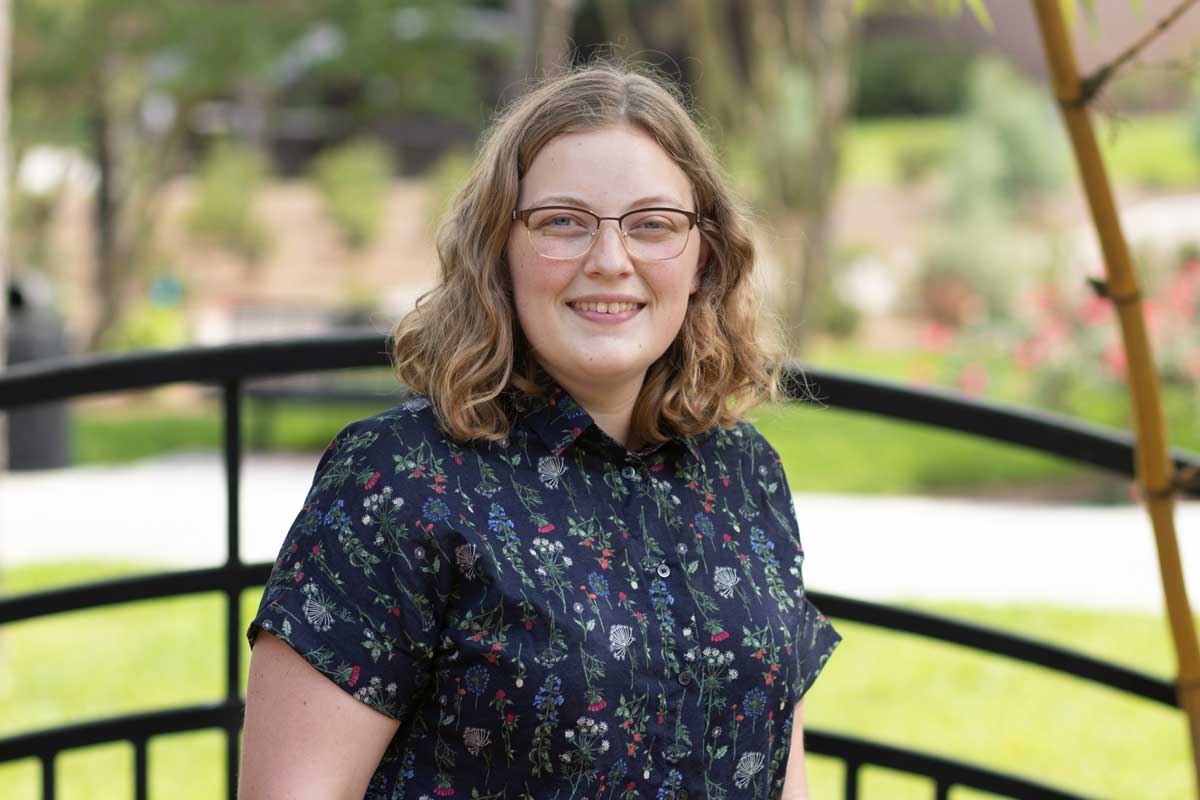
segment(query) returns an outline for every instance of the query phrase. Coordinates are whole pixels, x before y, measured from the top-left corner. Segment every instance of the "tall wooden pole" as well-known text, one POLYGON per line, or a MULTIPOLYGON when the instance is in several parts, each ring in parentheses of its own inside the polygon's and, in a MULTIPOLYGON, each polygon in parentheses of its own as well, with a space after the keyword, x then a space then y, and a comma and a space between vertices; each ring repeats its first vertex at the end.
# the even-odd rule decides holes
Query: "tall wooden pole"
MULTIPOLYGON (((10 204, 9 195, 9 106, 10 102, 9 83, 9 73, 11 30, 11 0, 0 0, 0 371, 7 366, 7 291, 10 254, 9 230, 10 204)), ((0 413, 0 473, 7 469, 7 415, 0 413)))
POLYGON ((1177 658, 1176 692, 1190 728, 1196 787, 1200 790, 1200 651, 1184 580, 1174 521, 1175 474, 1169 455, 1159 384, 1141 304, 1142 297, 1087 107, 1088 96, 1081 82, 1059 0, 1033 0, 1057 99, 1068 131, 1103 255, 1107 279, 1105 293, 1116 305, 1129 371, 1135 441, 1135 472, 1152 523, 1168 616, 1177 658))

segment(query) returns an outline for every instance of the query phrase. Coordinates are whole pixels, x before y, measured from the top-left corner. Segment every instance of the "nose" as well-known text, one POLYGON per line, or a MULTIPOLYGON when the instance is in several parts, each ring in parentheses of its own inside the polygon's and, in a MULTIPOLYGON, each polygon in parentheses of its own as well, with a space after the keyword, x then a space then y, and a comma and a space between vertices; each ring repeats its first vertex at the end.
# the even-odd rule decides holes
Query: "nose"
POLYGON ((621 231, 615 220, 601 220, 595 239, 587 256, 586 271, 590 274, 603 274, 622 275, 632 270, 632 264, 624 243, 621 231))

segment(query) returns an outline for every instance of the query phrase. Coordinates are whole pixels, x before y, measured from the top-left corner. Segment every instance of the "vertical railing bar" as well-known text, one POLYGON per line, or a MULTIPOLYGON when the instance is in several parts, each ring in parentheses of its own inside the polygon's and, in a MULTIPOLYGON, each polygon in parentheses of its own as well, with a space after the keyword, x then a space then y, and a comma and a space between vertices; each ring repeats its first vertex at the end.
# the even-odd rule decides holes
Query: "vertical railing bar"
POLYGON ((148 800, 148 782, 147 741, 146 737, 139 737, 133 740, 135 756, 135 800, 148 800))
POLYGON ((41 757, 42 769, 42 796, 43 800, 55 800, 56 795, 55 778, 55 760, 58 753, 50 753, 41 757))
POLYGON ((845 800, 858 800, 858 774, 861 767, 861 762, 847 759, 846 764, 844 792, 844 796, 845 800))
POLYGON ((949 790, 952 788, 953 784, 938 780, 936 784, 936 800, 948 800, 949 794, 949 790))
MULTIPOLYGON (((227 560, 224 568, 226 575, 227 629, 226 633, 227 661, 227 698, 230 703, 240 703, 240 597, 236 583, 241 562, 240 553, 240 472, 242 441, 241 436, 241 381, 235 378, 224 382, 224 450, 227 487, 227 560)), ((231 724, 226 726, 227 788, 229 800, 235 800, 239 766, 238 725, 231 724)))

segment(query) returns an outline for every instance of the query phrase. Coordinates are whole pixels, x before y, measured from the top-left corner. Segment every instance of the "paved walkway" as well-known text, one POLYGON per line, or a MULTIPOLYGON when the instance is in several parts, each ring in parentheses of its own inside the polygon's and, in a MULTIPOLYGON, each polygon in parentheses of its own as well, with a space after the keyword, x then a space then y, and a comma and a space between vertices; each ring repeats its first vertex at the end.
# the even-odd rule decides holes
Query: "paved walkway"
MULTIPOLYGON (((1070 506, 892 496, 799 494, 794 497, 806 552, 805 577, 808 588, 870 599, 916 598, 1046 602, 1071 606, 1161 611, 1163 602, 1151 529, 1145 512, 1137 506, 1070 506)), ((0 474, 0 566, 80 557, 125 558, 179 567, 213 566, 224 562, 225 485, 220 458, 216 453, 189 453, 151 459, 124 466, 86 467, 0 474)), ((318 456, 254 455, 245 457, 242 476, 242 558, 250 562, 272 561, 310 486, 318 456)), ((1200 608, 1200 502, 1188 501, 1177 506, 1177 523, 1192 605, 1200 608)))

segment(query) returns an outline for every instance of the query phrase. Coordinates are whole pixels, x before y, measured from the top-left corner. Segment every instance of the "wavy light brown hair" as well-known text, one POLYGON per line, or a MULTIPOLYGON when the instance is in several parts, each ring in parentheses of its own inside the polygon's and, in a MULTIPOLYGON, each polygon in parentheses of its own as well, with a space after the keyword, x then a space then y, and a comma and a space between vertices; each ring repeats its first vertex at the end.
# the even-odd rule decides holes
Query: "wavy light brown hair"
POLYGON ((438 229, 437 246, 441 267, 440 280, 393 329, 392 355, 398 379, 413 391, 427 395, 444 431, 455 440, 504 439, 510 432, 514 410, 506 400, 507 388, 538 397, 546 388, 538 383, 539 369, 516 319, 505 252, 521 179, 543 146, 560 134, 596 130, 624 122, 648 132, 689 178, 711 255, 701 267, 700 289, 691 296, 684 321, 672 345, 648 370, 632 416, 631 438, 645 444, 736 424, 750 408, 777 397, 781 356, 759 339, 764 323, 778 331, 773 317, 762 313, 751 279, 755 258, 747 214, 730 192, 716 156, 688 112, 678 90, 643 66, 632 68, 599 62, 545 81, 507 107, 486 132, 470 175, 438 229))

